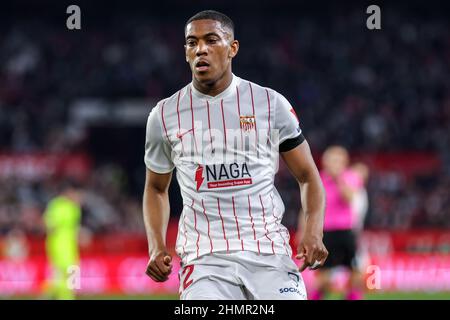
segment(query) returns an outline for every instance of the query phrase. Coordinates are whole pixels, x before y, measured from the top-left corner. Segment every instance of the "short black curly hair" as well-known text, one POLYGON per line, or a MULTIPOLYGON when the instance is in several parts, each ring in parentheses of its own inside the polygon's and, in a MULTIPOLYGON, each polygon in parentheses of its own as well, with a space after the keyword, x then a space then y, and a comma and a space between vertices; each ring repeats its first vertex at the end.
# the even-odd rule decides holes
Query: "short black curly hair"
POLYGON ((232 20, 226 15, 220 12, 213 10, 206 10, 199 12, 193 16, 186 22, 185 27, 185 31, 188 24, 194 21, 199 20, 207 20, 205 19, 214 20, 220 22, 224 27, 230 30, 232 35, 234 35, 234 24, 232 20))

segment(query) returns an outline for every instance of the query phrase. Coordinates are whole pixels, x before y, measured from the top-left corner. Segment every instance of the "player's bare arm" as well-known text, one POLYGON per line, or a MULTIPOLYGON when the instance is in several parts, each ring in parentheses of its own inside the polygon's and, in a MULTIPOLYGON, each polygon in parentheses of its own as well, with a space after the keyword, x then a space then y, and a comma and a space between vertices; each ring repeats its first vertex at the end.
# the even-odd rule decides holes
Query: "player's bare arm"
POLYGON ((166 281, 172 269, 171 256, 168 252, 166 246, 166 233, 170 215, 170 209, 168 191, 172 175, 172 173, 162 174, 155 173, 147 168, 146 179, 143 198, 143 213, 146 232, 148 241, 149 253, 150 258, 146 270, 146 274, 155 281, 160 282, 166 281))
POLYGON ((303 228, 302 237, 297 250, 297 259, 305 259, 299 270, 302 272, 308 267, 315 269, 323 265, 329 253, 322 242, 323 234, 323 230, 325 203, 325 194, 318 170, 313 160, 309 146, 306 140, 295 148, 289 151, 280 153, 289 169, 298 182, 300 187, 302 206, 305 217, 304 220, 305 224, 303 228), (314 263, 319 260, 319 265, 314 263))

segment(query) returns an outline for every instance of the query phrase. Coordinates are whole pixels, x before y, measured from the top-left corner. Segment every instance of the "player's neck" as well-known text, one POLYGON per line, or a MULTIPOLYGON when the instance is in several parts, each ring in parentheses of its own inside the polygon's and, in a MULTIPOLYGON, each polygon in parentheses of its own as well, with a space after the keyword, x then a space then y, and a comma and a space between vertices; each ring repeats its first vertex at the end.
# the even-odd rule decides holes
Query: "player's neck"
POLYGON ((225 73, 223 77, 212 83, 202 83, 198 81, 194 77, 192 82, 195 89, 199 91, 200 93, 214 97, 218 95, 227 89, 230 85, 233 79, 233 75, 231 71, 230 69, 230 71, 225 73))

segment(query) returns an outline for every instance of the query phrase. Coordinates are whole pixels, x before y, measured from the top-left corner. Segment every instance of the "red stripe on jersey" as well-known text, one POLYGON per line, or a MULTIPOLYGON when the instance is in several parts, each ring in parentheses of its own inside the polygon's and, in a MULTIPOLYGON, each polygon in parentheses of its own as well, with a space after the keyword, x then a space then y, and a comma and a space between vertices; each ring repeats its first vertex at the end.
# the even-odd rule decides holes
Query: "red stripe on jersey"
POLYGON ((253 218, 251 213, 251 209, 250 198, 248 194, 248 209, 250 220, 251 218, 252 227, 254 235, 254 240, 256 240, 256 232, 254 226, 253 218))
POLYGON ((244 251, 244 244, 243 239, 241 239, 241 243, 242 251, 244 251))
POLYGON ((207 221, 208 227, 208 237, 210 241, 210 253, 212 253, 213 249, 213 245, 212 240, 210 236, 210 224, 208 216, 206 214, 206 210, 205 208, 203 198, 202 201, 203 213, 207 221))
POLYGON ((186 220, 185 222, 186 218, 186 214, 183 214, 183 223, 184 231, 185 241, 183 245, 183 254, 185 254, 185 247, 187 243, 187 235, 186 220))
POLYGON ((178 126, 178 134, 179 138, 181 141, 182 149, 182 153, 184 153, 184 147, 182 137, 182 135, 180 135, 181 125, 179 109, 179 104, 181 92, 181 89, 178 93, 177 100, 177 108, 178 126))
POLYGON ((268 106, 268 135, 267 139, 268 141, 266 142, 269 142, 270 133, 271 125, 270 120, 271 112, 270 99, 269 94, 267 88, 266 91, 268 106))
POLYGON ((239 115, 241 115, 240 110, 240 99, 238 86, 236 86, 237 103, 238 111, 239 115))
POLYGON ((257 124, 255 112, 254 101, 252 86, 250 82, 249 83, 251 97, 252 107, 253 114, 255 121, 254 126, 255 124, 255 131, 256 147, 258 153, 258 137, 257 124))
POLYGON ((193 207, 194 203, 194 199, 192 200, 191 209, 193 210, 194 214, 194 228, 196 231, 198 235, 196 244, 197 250, 197 258, 199 255, 199 244, 200 234, 198 230, 197 229, 197 223, 196 212, 194 208, 193 207))
MULTIPOLYGON (((240 103, 239 90, 237 85, 236 87, 237 102, 238 114, 239 118, 239 122, 240 122, 240 118, 241 114, 240 109, 240 103)), ((241 147, 242 149, 244 148, 243 141, 242 125, 240 124, 241 143, 241 147)))
POLYGON ((210 102, 206 101, 207 109, 208 121, 208 125, 210 138, 211 148, 213 143, 212 138, 211 129, 210 116, 210 112, 209 103, 210 102))
POLYGON ((265 219, 265 210, 264 206, 262 202, 262 198, 260 194, 259 197, 263 214, 263 218, 264 228, 266 232, 265 235, 268 240, 272 242, 272 248, 273 254, 275 254, 274 249, 274 244, 271 238, 268 236, 267 223, 265 219))
POLYGON ((224 226, 224 222, 221 212, 220 205, 220 201, 217 197, 218 211, 222 224, 222 228, 224 237, 225 242, 226 240, 227 246, 227 251, 229 251, 229 244, 228 239, 227 239, 225 230, 224 226))
POLYGON ((274 216, 277 220, 276 220, 278 224, 278 220, 281 218, 279 216, 275 215, 275 206, 273 196, 273 194, 270 194, 272 205, 273 214, 274 216))
POLYGON ((257 240, 258 254, 260 254, 260 242, 261 241, 257 240))
POLYGON ((223 104, 223 98, 221 101, 222 120, 223 120, 224 139, 225 145, 225 149, 227 149, 227 142, 226 127, 224 115, 223 104))
POLYGON ((180 96, 181 92, 181 89, 178 93, 177 100, 177 108, 178 124, 178 129, 180 132, 181 127, 180 120, 179 105, 180 96))
POLYGON ((165 123, 164 115, 164 111, 165 101, 162 103, 161 110, 162 122, 163 126, 166 136, 167 139, 170 144, 171 142, 168 135, 167 129, 165 123))
POLYGON ((194 144, 196 149, 196 153, 198 153, 197 145, 196 140, 195 134, 194 121, 193 103, 192 98, 192 90, 190 87, 190 104, 191 114, 192 126, 191 124, 193 138, 194 140, 194 144))
POLYGON ((233 213, 235 218, 236 226, 238 234, 238 238, 239 240, 241 239, 240 236, 239 224, 238 221, 235 209, 235 205, 234 196, 232 196, 233 213))
POLYGON ((254 100, 252 88, 251 84, 249 81, 249 86, 250 90, 251 98, 252 105, 253 115, 255 115, 254 100))
POLYGON ((272 206, 273 214, 276 219, 276 222, 278 226, 278 230, 277 231, 283 240, 283 244, 287 254, 289 255, 289 254, 288 250, 286 246, 286 242, 282 234, 281 233, 279 225, 281 221, 280 217, 277 217, 275 214, 275 205, 273 201, 273 196, 274 195, 270 194, 272 202, 272 206))

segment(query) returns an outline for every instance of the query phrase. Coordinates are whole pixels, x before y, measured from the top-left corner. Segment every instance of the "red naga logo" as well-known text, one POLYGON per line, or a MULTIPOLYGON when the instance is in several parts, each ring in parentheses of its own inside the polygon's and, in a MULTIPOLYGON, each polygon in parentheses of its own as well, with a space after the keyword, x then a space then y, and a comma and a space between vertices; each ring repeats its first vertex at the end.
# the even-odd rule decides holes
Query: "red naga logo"
POLYGON ((204 180, 203 173, 203 167, 200 165, 198 165, 198 166, 195 173, 196 189, 198 191, 204 180))

